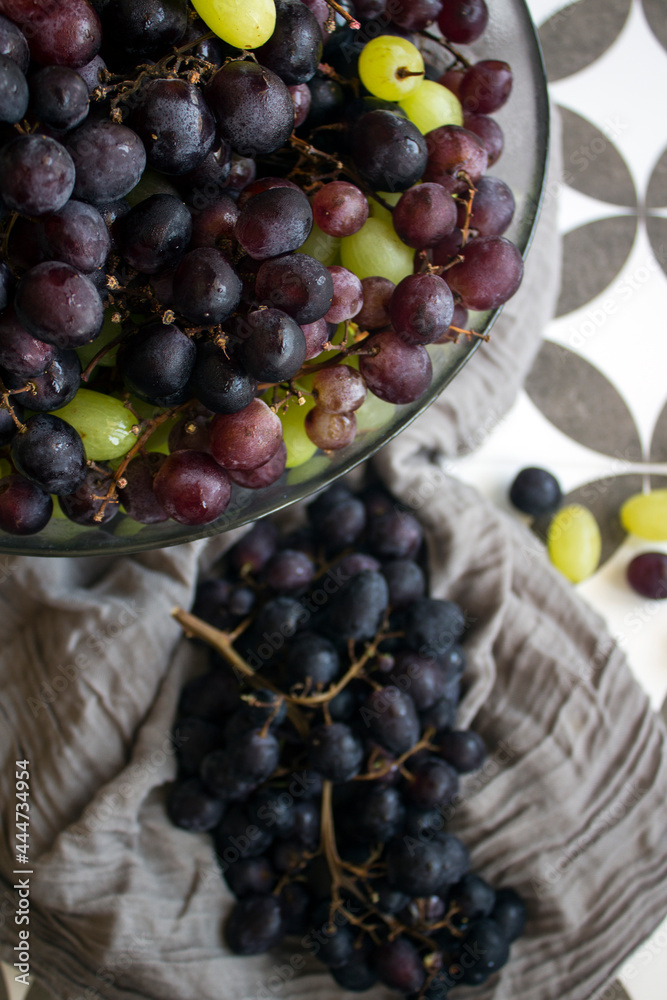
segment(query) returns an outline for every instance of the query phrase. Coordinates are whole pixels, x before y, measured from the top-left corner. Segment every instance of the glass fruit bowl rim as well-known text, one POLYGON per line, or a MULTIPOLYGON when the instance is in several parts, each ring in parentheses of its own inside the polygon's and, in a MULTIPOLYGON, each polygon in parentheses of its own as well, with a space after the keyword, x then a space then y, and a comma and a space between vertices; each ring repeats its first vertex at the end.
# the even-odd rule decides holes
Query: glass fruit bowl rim
MULTIPOLYGON (((215 536, 250 523, 292 505, 330 484, 368 459, 422 414, 458 374, 480 346, 480 338, 451 347, 455 354, 452 361, 439 373, 435 364, 433 381, 425 394, 413 403, 398 407, 387 424, 358 436, 351 445, 327 459, 320 451, 301 466, 286 471, 278 482, 261 490, 245 490, 235 486, 230 505, 220 518, 208 525, 198 527, 186 526, 170 520, 152 525, 143 525, 122 514, 102 528, 88 528, 54 517, 42 532, 31 536, 11 536, 0 532, 0 554, 53 557, 123 555, 171 547, 215 536), (293 475, 293 483, 284 482, 289 473, 293 475), (57 520, 60 529, 52 530, 57 520)), ((520 86, 533 85, 532 123, 535 134, 532 177, 528 181, 526 199, 521 214, 518 207, 511 237, 525 259, 533 239, 545 191, 549 146, 549 108, 545 68, 534 23, 524 0, 504 0, 521 28, 528 68, 526 80, 515 78, 520 86)), ((471 327, 485 334, 490 332, 502 311, 502 307, 476 315, 471 327)), ((450 347, 437 346, 436 351, 449 351, 450 347)), ((503 161, 501 157, 499 175, 503 175, 503 161)))

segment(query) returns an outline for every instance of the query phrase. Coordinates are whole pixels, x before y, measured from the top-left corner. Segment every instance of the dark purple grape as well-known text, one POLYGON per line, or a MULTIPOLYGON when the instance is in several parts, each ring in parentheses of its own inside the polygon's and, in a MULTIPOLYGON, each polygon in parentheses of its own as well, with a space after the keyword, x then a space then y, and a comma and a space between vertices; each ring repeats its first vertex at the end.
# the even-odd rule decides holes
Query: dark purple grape
POLYGON ((490 116, 464 111, 464 128, 478 136, 487 151, 489 168, 498 161, 503 151, 504 145, 504 134, 500 125, 490 116))
POLYGON ((246 810, 250 821, 265 831, 278 836, 289 836, 294 828, 295 816, 295 809, 292 795, 278 788, 267 787, 255 792, 246 803, 246 810))
POLYGON ((356 840, 373 844, 387 842, 402 833, 405 817, 405 807, 400 793, 396 788, 372 782, 369 790, 364 792, 354 804, 354 813, 350 815, 351 825, 356 840))
POLYGON ((393 685, 390 685, 382 689, 372 692, 367 699, 361 713, 361 717, 370 734, 380 745, 393 754, 402 754, 410 749, 418 742, 420 735, 420 721, 414 703, 410 696, 393 685))
POLYGON ((438 834, 438 839, 415 845, 409 837, 392 841, 387 847, 387 878, 390 886, 415 898, 437 894, 449 885, 459 882, 469 867, 469 857, 463 844, 453 836, 445 834, 438 834))
POLYGON ((112 500, 104 502, 113 485, 113 471, 109 465, 97 463, 94 467, 88 468, 85 478, 76 491, 60 497, 60 505, 63 512, 69 520, 88 527, 99 526, 109 523, 118 513, 119 503, 117 496, 112 493, 112 500))
MULTIPOLYGON (((0 404, 0 447, 3 447, 11 443, 18 431, 18 426, 14 420, 9 409, 0 404)), ((23 418, 23 408, 18 404, 12 404, 12 409, 16 417, 20 422, 23 418)))
POLYGON ((242 209, 235 230, 236 238, 249 256, 256 260, 263 260, 296 250, 303 245, 311 231, 313 220, 310 204, 304 193, 292 188, 272 188, 256 195, 248 201, 242 209))
POLYGON ((0 54, 9 58, 16 63, 23 73, 27 71, 30 60, 29 47, 25 36, 17 25, 0 14, 0 54))
POLYGON ((57 348, 34 337, 24 329, 11 308, 0 315, 0 367, 7 369, 19 378, 24 380, 44 373, 57 354, 57 348))
POLYGON ((4 261, 0 259, 0 313, 4 312, 12 299, 14 287, 14 277, 9 267, 4 261))
POLYGON ((314 563, 304 552, 287 549, 283 549, 272 556, 262 572, 262 582, 269 586, 273 591, 282 592, 300 591, 310 584, 314 578, 316 570, 314 563))
POLYGON ((249 572, 257 572, 262 569, 276 550, 279 535, 276 526, 268 520, 261 520, 254 524, 250 530, 233 546, 229 553, 229 560, 239 573, 249 572))
POLYGON ((285 443, 281 442, 276 452, 267 462, 253 470, 230 470, 229 474, 232 481, 245 489, 260 489, 271 485, 280 479, 286 467, 287 453, 285 443))
POLYGON ((356 992, 364 992, 372 988, 378 980, 377 975, 368 956, 359 949, 355 949, 349 961, 342 966, 331 969, 331 974, 337 984, 347 991, 356 992))
POLYGON ((36 134, 19 136, 0 148, 0 186, 4 203, 9 210, 33 217, 58 211, 64 206, 73 192, 75 181, 75 165, 67 150, 54 139, 36 134))
POLYGON ((159 504, 174 520, 187 525, 199 525, 208 524, 220 517, 227 507, 231 497, 231 483, 227 474, 208 454, 192 451, 180 451, 169 456, 161 467, 154 480, 154 490, 159 504))
POLYGON ((228 196, 224 195, 219 197, 213 202, 193 211, 191 248, 195 249, 205 247, 224 248, 230 244, 234 237, 235 226, 240 213, 236 203, 228 196))
POLYGON ((240 301, 242 285, 240 280, 224 255, 216 249, 209 248, 191 250, 180 262, 173 279, 173 295, 175 308, 196 325, 217 325, 230 316, 240 301))
POLYGON ((225 881, 238 900, 253 895, 269 895, 273 890, 279 878, 266 857, 258 857, 256 858, 242 858, 229 867, 224 874, 225 881))
POLYGON ((466 308, 479 311, 497 308, 514 295, 521 283, 523 275, 523 260, 517 247, 502 236, 480 236, 470 240, 461 250, 463 261, 454 265, 446 272, 448 285, 466 308))
POLYGON ((89 95, 92 95, 96 88, 104 83, 103 74, 108 70, 105 62, 100 55, 95 55, 92 60, 83 66, 78 68, 77 71, 86 84, 89 95))
POLYGON ((310 256, 298 252, 288 256, 266 261, 261 265, 257 273, 255 292, 258 301, 287 313, 300 325, 312 323, 324 317, 331 306, 334 290, 334 284, 329 269, 310 256))
POLYGON ((74 187, 74 197, 97 204, 122 199, 139 183, 146 165, 146 154, 143 144, 137 134, 126 126, 103 119, 99 120, 89 120, 63 139, 76 168, 76 183, 74 187))
POLYGON ((352 128, 350 135, 350 142, 354 162, 363 180, 375 190, 391 192, 407 190, 420 180, 427 164, 427 142, 414 124, 388 111, 378 110, 362 115, 352 128))
POLYGON ((446 125, 436 128, 427 134, 426 143, 428 154, 428 162, 423 174, 423 180, 442 184, 450 192, 468 193, 468 177, 474 184, 481 178, 488 165, 488 155, 482 142, 475 134, 455 125, 446 125))
POLYGON ((28 479, 36 483, 48 492, 61 496, 74 492, 84 480, 87 468, 84 447, 80 436, 72 426, 52 414, 36 414, 26 421, 24 431, 12 441, 12 459, 18 471, 28 479))
POLYGON ((227 64, 218 71, 206 89, 206 99, 216 120, 220 134, 235 152, 245 157, 253 157, 270 153, 281 147, 289 139, 294 123, 294 106, 287 86, 274 72, 254 62, 237 60, 227 64))
POLYGON ((280 420, 262 399, 254 399, 245 409, 233 414, 218 414, 212 419, 210 433, 210 445, 211 453, 217 462, 225 469, 255 469, 269 461, 275 454, 282 441, 282 426, 280 420))
POLYGON ((228 808, 222 821, 213 833, 216 852, 224 870, 231 865, 236 863, 240 858, 249 858, 262 856, 270 848, 273 838, 271 833, 261 829, 251 823, 247 810, 243 805, 237 803, 228 808))
POLYGON ((103 304, 99 294, 90 279, 68 264, 52 261, 39 264, 24 275, 18 285, 15 300, 16 314, 23 326, 36 337, 63 349, 76 348, 94 340, 101 332, 104 316, 103 304))
POLYGON ((169 430, 168 445, 170 453, 181 450, 191 450, 209 452, 209 417, 201 415, 187 415, 179 421, 169 430))
POLYGON ((463 633, 465 626, 465 617, 460 607, 452 601, 422 598, 413 603, 405 614, 405 642, 409 647, 422 655, 437 657, 444 656, 463 633))
POLYGON ((119 350, 117 361, 120 372, 128 388, 142 399, 166 407, 185 402, 188 397, 187 387, 195 364, 196 352, 195 343, 173 324, 166 325, 159 322, 151 322, 124 340, 119 350))
POLYGON ((470 954, 481 956, 471 966, 461 962, 462 971, 461 982, 476 985, 482 983, 491 975, 505 965, 509 957, 509 944, 499 925, 493 920, 489 918, 484 918, 473 923, 463 938, 463 947, 470 954))
MULTIPOLYGON (((256 788, 256 782, 248 780, 236 773, 233 761, 227 749, 214 749, 203 757, 200 763, 199 772, 201 779, 210 792, 229 803, 244 802, 256 788)), ((229 821, 233 821, 235 814, 230 813, 228 817, 229 821)), ((263 844, 260 850, 254 853, 261 853, 267 845, 263 844)), ((246 826, 249 820, 245 816, 246 826)))
POLYGON ((19 475, 13 474, 0 479, 0 529, 10 534, 19 536, 36 534, 48 524, 53 510, 53 502, 49 494, 38 485, 19 475))
POLYGON ((317 845, 320 839, 320 827, 321 809, 319 803, 312 800, 296 803, 294 810, 294 824, 291 833, 292 837, 307 848, 313 850, 317 845))
POLYGON ((468 730, 464 731, 454 731, 443 734, 439 739, 439 755, 460 773, 466 773, 478 770, 483 766, 487 753, 484 741, 476 732, 468 730))
POLYGON ((308 83, 311 99, 309 111, 305 123, 308 128, 312 129, 336 121, 343 109, 345 102, 345 96, 342 88, 339 83, 332 79, 319 77, 315 75, 308 83))
POLYGON ((219 38, 209 31, 207 25, 199 18, 195 18, 189 25, 183 38, 184 43, 199 42, 188 50, 188 52, 217 67, 221 66, 231 48, 219 38))
POLYGON ((221 821, 224 811, 224 805, 222 801, 212 796, 198 778, 190 778, 183 782, 175 784, 170 790, 167 802, 167 812, 172 822, 180 828, 194 832, 203 832, 211 830, 221 821))
POLYGON ((443 814, 438 808, 427 808, 419 807, 409 803, 406 811, 405 834, 409 837, 416 838, 421 841, 431 841, 444 829, 445 821, 443 814))
POLYGON ((191 206, 194 212, 199 212, 215 204, 223 195, 230 176, 232 161, 231 148, 224 142, 217 143, 214 141, 212 148, 200 164, 190 171, 178 176, 175 182, 187 203, 191 206))
POLYGON ((88 85, 76 71, 63 66, 46 66, 31 77, 30 85, 32 110, 43 124, 58 130, 68 130, 80 124, 88 116, 89 106, 88 85))
POLYGON ((252 181, 240 192, 237 204, 241 208, 254 196, 265 191, 277 188, 289 188, 293 190, 301 190, 298 185, 284 177, 274 176, 265 176, 252 181))
POLYGON ((452 195, 439 184, 425 183, 412 188, 404 193, 394 209, 392 219, 396 232, 404 243, 416 249, 434 246, 452 231, 457 222, 457 207, 452 195))
POLYGON ((235 334, 241 340, 237 354, 244 368, 256 381, 277 382, 286 381, 294 377, 300 370, 304 362, 306 353, 306 344, 303 332, 297 322, 281 310, 268 308, 257 310, 248 314, 245 319, 235 325, 235 334))
POLYGON ((311 731, 307 744, 309 765, 325 779, 336 784, 350 781, 360 770, 363 758, 363 747, 360 740, 345 723, 333 723, 329 725, 319 725, 311 731))
POLYGON ((535 517, 556 512, 562 500, 562 492, 560 484, 553 474, 542 468, 530 467, 522 470, 518 473, 510 489, 509 497, 511 502, 518 510, 535 517))
POLYGON ((279 743, 271 732, 264 733, 262 729, 253 729, 235 739, 229 749, 230 758, 234 772, 243 780, 253 783, 259 783, 266 780, 271 776, 278 765, 279 757, 279 743))
POLYGON ((443 2, 441 11, 438 16, 438 24, 445 38, 456 44, 469 44, 477 40, 485 31, 488 21, 489 13, 485 0, 464 0, 464 2, 453 2, 443 2))
POLYGON ((153 79, 142 86, 135 103, 129 121, 145 146, 148 164, 156 170, 169 175, 181 175, 189 172, 202 163, 212 147, 216 133, 214 119, 200 91, 195 85, 179 79, 153 79))
POLYGON ((384 564, 381 571, 387 581, 389 589, 389 603, 392 611, 404 610, 410 603, 426 594, 426 582, 423 571, 412 559, 396 559, 384 564))
POLYGON ((360 230, 369 217, 369 207, 367 199, 361 190, 353 184, 343 181, 334 181, 322 186, 313 199, 313 209, 314 221, 323 232, 335 237, 343 237, 351 235, 360 230))
POLYGON ((659 552, 644 552, 632 559, 627 568, 627 578, 630 585, 638 594, 653 600, 659 600, 667 598, 667 554, 659 552))
POLYGON ((461 83, 459 95, 463 108, 467 111, 484 114, 492 114, 505 104, 511 92, 513 79, 511 69, 507 63, 499 60, 483 60, 472 65, 466 72, 461 83))
POLYGON ((183 39, 188 25, 188 6, 186 0, 115 0, 105 4, 102 13, 105 37, 111 44, 115 53, 131 57, 157 55, 169 49, 183 39))
POLYGON ((256 380, 242 370, 238 364, 228 358, 220 346, 211 341, 203 341, 197 345, 196 359, 190 382, 190 389, 203 405, 215 413, 235 413, 242 410, 254 400, 257 384, 256 380))
POLYGON ((325 316, 326 321, 336 325, 354 317, 359 313, 363 305, 363 287, 359 278, 348 269, 338 265, 334 265, 328 268, 333 280, 333 297, 331 306, 325 316))
MULTIPOLYGON (((500 178, 492 176, 484 176, 477 182, 470 222, 470 227, 482 236, 502 235, 509 226, 513 218, 515 209, 515 201, 511 189, 500 178)), ((459 203, 458 211, 459 215, 458 220, 460 226, 464 226, 466 209, 463 204, 459 203)))
POLYGON ((244 157, 234 152, 232 156, 230 172, 227 185, 230 190, 234 192, 240 192, 250 183, 255 179, 257 170, 255 160, 250 157, 244 157))
POLYGON ((374 554, 381 558, 388 559, 412 559, 417 555, 423 539, 423 530, 419 521, 412 515, 400 509, 393 509, 369 520, 368 544, 374 554))
POLYGON ((443 696, 421 715, 423 729, 433 729, 438 733, 452 729, 455 725, 457 712, 458 698, 454 698, 450 696, 443 696))
POLYGON ((379 979, 386 986, 403 994, 418 994, 424 982, 426 975, 423 963, 418 951, 414 944, 405 937, 401 936, 380 946, 376 951, 374 957, 374 965, 379 979))
POLYGON ((496 900, 496 894, 492 886, 475 874, 468 873, 463 878, 452 890, 449 897, 449 903, 455 903, 459 911, 456 916, 457 920, 463 919, 468 921, 490 916, 496 900))
POLYGON ((330 336, 330 327, 324 318, 323 318, 311 324, 300 324, 306 341, 306 360, 311 360, 319 355, 328 341, 330 336))
MULTIPOLYGON (((320 511, 315 504, 311 505, 309 512, 313 525, 318 535, 323 541, 328 552, 337 552, 353 544, 363 532, 366 525, 366 512, 363 504, 358 498, 351 496, 347 497, 343 496, 339 502, 320 511)), ((379 564, 373 559, 369 564, 361 566, 359 573, 365 569, 378 570, 379 564)), ((339 565, 339 570, 344 579, 354 574, 348 571, 339 565)))
POLYGON ((178 198, 168 194, 155 194, 141 202, 129 211, 117 224, 117 238, 120 251, 129 265, 144 274, 154 274, 163 269, 175 265, 183 256, 188 246, 192 228, 191 216, 186 206, 178 198))
POLYGON ((396 286, 389 279, 377 276, 362 279, 363 303, 361 310, 355 317, 355 321, 362 330, 376 330, 390 325, 389 305, 396 286))
POLYGON ((224 731, 218 727, 201 719, 185 717, 177 720, 173 730, 173 743, 176 749, 181 775, 194 776, 198 774, 201 763, 204 757, 215 750, 221 748, 224 742, 224 731))
POLYGON ((360 640, 370 640, 374 638, 380 627, 388 607, 389 594, 387 584, 383 576, 376 572, 363 572, 352 578, 343 588, 333 595, 328 612, 327 630, 337 641, 360 640))
POLYGON ((344 414, 334 414, 316 406, 306 415, 305 426, 306 434, 316 446, 326 452, 330 452, 347 447, 355 439, 357 430, 356 418, 354 413, 344 414))
POLYGON ((29 98, 28 85, 22 70, 16 62, 9 57, 0 53, 0 122, 11 124, 19 123, 27 113, 29 98))
POLYGON ((289 646, 286 661, 286 669, 290 686, 297 684, 305 685, 309 682, 314 689, 320 686, 325 690, 340 674, 340 658, 334 645, 323 636, 313 632, 303 632, 298 634, 289 646))
POLYGON ((396 288, 390 303, 390 313, 392 324, 397 334, 407 343, 413 345, 423 345, 435 342, 448 331, 452 321, 454 309, 454 301, 450 290, 443 278, 435 274, 426 273, 410 275, 403 279, 396 288))
POLYGON ((377 353, 362 355, 360 359, 360 371, 366 382, 368 389, 381 399, 396 404, 405 404, 418 399, 430 386, 433 372, 430 358, 423 346, 408 344, 391 329, 374 335, 365 343, 370 348, 377 349, 377 353))
POLYGON ((318 943, 317 958, 331 969, 339 968, 348 963, 354 954, 354 944, 355 938, 348 924, 343 922, 344 915, 339 914, 331 921, 330 901, 324 901, 315 908, 310 921, 311 936, 318 943))
POLYGON ((459 784, 458 776, 455 770, 445 761, 435 757, 428 757, 417 762, 411 769, 412 779, 408 783, 406 793, 408 798, 414 803, 422 808, 443 807, 450 804, 458 792, 459 784))
POLYGON ((261 954, 280 944, 285 934, 285 923, 279 899, 271 895, 251 895, 238 902, 232 911, 226 923, 225 932, 226 941, 232 952, 239 955, 250 955, 261 954))
POLYGON ((523 899, 510 887, 499 889, 495 895, 495 901, 491 914, 493 921, 499 926, 507 941, 511 943, 524 933, 527 917, 527 910, 523 899))
MULTIPOLYGON (((30 376, 30 388, 23 392, 15 392, 14 398, 28 408, 40 412, 49 412, 63 407, 73 399, 80 386, 81 380, 81 364, 75 351, 62 351, 56 350, 53 357, 42 374, 30 376)), ((6 387, 14 391, 25 385, 25 377, 21 375, 10 377, 5 373, 4 380, 6 387)))
POLYGON ((192 679, 184 686, 179 704, 179 713, 184 716, 193 716, 221 726, 225 717, 237 711, 242 705, 238 683, 232 672, 226 669, 212 671, 192 679))
POLYGON ((58 0, 57 4, 36 3, 25 0, 3 0, 2 12, 19 26, 28 40, 33 61, 46 65, 56 64, 76 68, 89 62, 98 51, 101 41, 101 24, 96 11, 87 0, 58 0))
POLYGON ((288 85, 304 84, 314 76, 322 56, 322 36, 320 26, 315 17, 300 0, 276 0, 276 23, 274 31, 268 42, 256 49, 255 53, 260 64, 267 67, 275 73, 288 85))
POLYGON ((421 656, 413 651, 402 649, 396 652, 394 659, 394 665, 391 675, 393 680, 399 684, 398 678, 403 678, 399 685, 408 690, 419 712, 429 709, 446 693, 448 681, 447 673, 440 663, 431 658, 421 656))
POLYGON ((167 457, 155 452, 146 455, 137 455, 129 464, 124 474, 126 484, 119 494, 120 501, 127 513, 135 520, 144 524, 158 523, 167 520, 167 515, 158 502, 153 489, 153 478, 167 457))
POLYGON ((59 212, 50 215, 42 219, 40 237, 46 259, 64 262, 84 273, 90 273, 102 267, 106 262, 111 246, 110 236, 104 220, 98 210, 91 205, 71 199, 59 212))

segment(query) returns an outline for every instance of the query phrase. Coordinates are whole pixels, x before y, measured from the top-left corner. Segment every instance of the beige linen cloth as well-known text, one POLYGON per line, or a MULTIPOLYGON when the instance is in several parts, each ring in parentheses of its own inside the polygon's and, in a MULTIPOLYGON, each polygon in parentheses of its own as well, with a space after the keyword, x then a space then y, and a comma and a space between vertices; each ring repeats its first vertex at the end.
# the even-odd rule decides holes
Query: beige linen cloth
MULTIPOLYGON (((513 885, 527 898, 530 917, 526 936, 513 946, 511 964, 484 989, 453 994, 499 1000, 582 1000, 592 995, 667 912, 667 766, 664 731, 600 620, 548 564, 541 546, 525 528, 440 471, 437 458, 474 447, 506 410, 531 363, 558 290, 554 199, 548 199, 521 293, 503 313, 490 347, 482 349, 436 405, 379 455, 375 466, 400 501, 422 518, 428 537, 433 594, 460 601, 469 621, 467 685, 458 723, 476 727, 490 748, 485 770, 464 780, 464 799, 452 811, 450 825, 471 847, 474 868, 497 885, 513 885)), ((177 768, 170 732, 180 687, 202 664, 202 650, 182 639, 169 610, 190 604, 197 578, 234 539, 228 535, 188 545, 119 559, 0 559, 0 698, 1 714, 0 957, 14 962, 16 895, 14 761, 30 760, 30 963, 33 974, 61 1000, 332 1000, 345 995, 297 941, 270 955, 242 959, 227 952, 220 931, 233 900, 217 869, 210 838, 175 829, 165 817, 165 794, 177 768)), ((379 1000, 392 995, 380 986, 365 996, 379 1000)))

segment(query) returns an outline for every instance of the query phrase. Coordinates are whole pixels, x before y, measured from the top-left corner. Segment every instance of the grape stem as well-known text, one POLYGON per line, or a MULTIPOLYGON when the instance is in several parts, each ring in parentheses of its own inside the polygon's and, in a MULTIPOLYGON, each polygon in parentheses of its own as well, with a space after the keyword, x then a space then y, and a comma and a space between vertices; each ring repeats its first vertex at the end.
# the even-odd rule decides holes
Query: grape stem
POLYGON ((326 0, 326 2, 332 9, 334 11, 342 16, 348 23, 351 29, 357 30, 361 27, 360 23, 353 18, 336 0, 326 0))
POLYGON ((0 378, 0 390, 1 408, 7 409, 20 434, 25 431, 25 425, 19 419, 10 401, 10 396, 18 392, 29 391, 34 395, 35 389, 34 383, 30 382, 20 390, 8 390, 0 378))
POLYGON ((99 363, 109 353, 124 339, 125 334, 121 333, 106 345, 95 355, 81 375, 81 381, 87 383, 92 373, 99 363))
POLYGON ((391 760, 382 768, 375 772, 358 775, 351 780, 358 781, 364 781, 375 780, 387 776, 390 772, 396 768, 401 769, 404 763, 414 755, 422 750, 433 750, 438 749, 431 744, 431 740, 435 734, 435 729, 429 729, 425 733, 421 740, 413 747, 395 760, 391 760))
POLYGON ((462 245, 465 246, 469 238, 470 224, 473 207, 474 198, 477 192, 477 190, 472 180, 466 171, 461 170, 457 174, 457 178, 464 179, 468 187, 468 197, 466 201, 464 224, 462 230, 462 245))

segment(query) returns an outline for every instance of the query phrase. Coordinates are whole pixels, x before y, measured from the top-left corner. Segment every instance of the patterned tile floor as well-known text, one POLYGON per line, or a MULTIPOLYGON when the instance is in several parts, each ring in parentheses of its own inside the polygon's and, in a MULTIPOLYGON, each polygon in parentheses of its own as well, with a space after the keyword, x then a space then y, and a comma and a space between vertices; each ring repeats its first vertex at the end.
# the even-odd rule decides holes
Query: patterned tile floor
MULTIPOLYGON (((667 367, 667 344, 661 310, 667 298, 667 125, 662 125, 662 110, 667 89, 667 0, 582 0, 568 5, 561 0, 527 0, 543 45, 552 96, 563 116, 565 181, 560 196, 560 228, 564 235, 563 282, 557 317, 546 330, 546 341, 524 391, 508 416, 473 455, 450 463, 449 468, 505 508, 508 486, 518 470, 529 464, 547 465, 558 475, 565 489, 593 507, 605 531, 603 564, 594 577, 579 587, 580 593, 599 611, 626 651, 637 677, 658 709, 667 696, 667 607, 637 599, 624 584, 624 569, 632 555, 646 547, 619 534, 615 518, 620 502, 643 481, 658 484, 667 474, 667 388, 661 374, 667 367)), ((667 990, 667 921, 623 966, 616 981, 600 994, 600 1000, 664 1000, 667 990)), ((7 968, 11 1000, 24 1000, 26 989, 16 987, 7 968)), ((49 1000, 32 988, 29 1000, 49 1000)))

